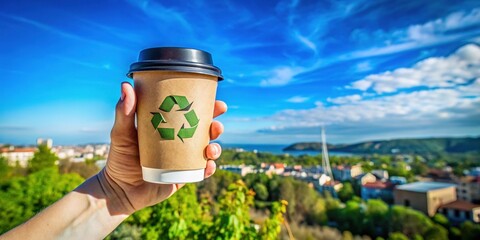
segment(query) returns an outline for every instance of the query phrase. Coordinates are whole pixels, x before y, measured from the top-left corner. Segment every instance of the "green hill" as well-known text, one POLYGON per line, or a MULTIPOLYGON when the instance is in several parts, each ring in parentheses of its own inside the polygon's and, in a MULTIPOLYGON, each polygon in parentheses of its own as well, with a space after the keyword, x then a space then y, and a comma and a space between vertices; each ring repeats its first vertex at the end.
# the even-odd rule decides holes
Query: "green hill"
MULTIPOLYGON (((480 137, 466 137, 462 138, 435 138, 413 139, 401 139, 387 140, 369 141, 352 144, 328 145, 328 150, 333 151, 364 154, 390 154, 394 153, 417 154, 429 154, 452 153, 480 152, 480 137)), ((285 148, 284 151, 301 150, 321 150, 321 143, 315 142, 308 143, 295 143, 285 148)))

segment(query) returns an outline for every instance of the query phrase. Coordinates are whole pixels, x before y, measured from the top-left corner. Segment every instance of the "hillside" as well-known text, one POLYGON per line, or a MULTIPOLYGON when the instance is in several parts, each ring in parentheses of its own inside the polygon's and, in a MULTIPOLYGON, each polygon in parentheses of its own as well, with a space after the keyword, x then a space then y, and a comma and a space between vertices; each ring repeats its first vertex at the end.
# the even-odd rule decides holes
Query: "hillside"
MULTIPOLYGON (((403 153, 418 154, 458 153, 473 152, 480 152, 480 137, 467 137, 463 138, 435 138, 413 139, 401 139, 387 140, 369 141, 352 144, 328 145, 328 149, 332 151, 366 154, 371 154, 375 153, 380 154, 403 153)), ((296 143, 284 148, 284 151, 291 151, 314 150, 321 151, 321 143, 317 142, 310 142, 308 143, 296 143)))

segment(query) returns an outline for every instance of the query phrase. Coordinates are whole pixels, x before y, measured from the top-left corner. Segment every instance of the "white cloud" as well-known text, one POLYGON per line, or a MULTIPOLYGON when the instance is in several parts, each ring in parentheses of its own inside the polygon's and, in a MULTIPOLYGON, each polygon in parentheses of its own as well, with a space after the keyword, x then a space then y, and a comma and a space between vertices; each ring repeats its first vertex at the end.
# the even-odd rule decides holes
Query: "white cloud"
POLYGON ((480 117, 480 46, 469 44, 460 48, 449 56, 430 58, 419 62, 410 68, 401 68, 378 74, 371 75, 348 86, 360 90, 374 90, 356 94, 326 99, 334 105, 325 105, 320 101, 315 101, 315 107, 307 109, 284 110, 264 119, 273 124, 269 127, 259 130, 260 134, 313 135, 318 135, 318 126, 325 125, 344 142, 351 142, 365 139, 348 140, 348 136, 354 135, 372 138, 392 137, 456 136, 476 134, 480 134, 480 126, 477 121, 480 117), (397 91, 401 89, 406 89, 409 91, 397 91))
POLYGON ((422 24, 415 24, 404 28, 391 31, 384 31, 380 29, 372 32, 362 29, 356 29, 352 32, 351 39, 370 48, 347 53, 338 57, 339 60, 354 59, 376 56, 386 55, 446 43, 468 38, 480 34, 480 29, 477 27, 480 23, 480 8, 476 8, 469 11, 460 11, 452 13, 442 18, 435 19, 422 24), (371 46, 377 42, 377 46, 371 46))
POLYGON ((473 94, 469 89, 474 88, 480 88, 480 80, 469 85, 456 88, 425 90, 417 91, 409 93, 401 93, 390 96, 382 96, 372 99, 349 102, 345 101, 345 104, 341 105, 328 106, 318 105, 314 108, 310 109, 296 110, 285 110, 269 118, 270 120, 289 124, 279 124, 272 129, 282 129, 294 127, 305 127, 318 126, 322 124, 349 124, 356 123, 360 128, 362 124, 377 124, 381 125, 398 124, 415 124, 419 125, 426 124, 434 124, 440 118, 452 120, 469 119, 480 115, 480 92, 473 94))
POLYGON ((440 35, 446 34, 450 31, 467 28, 480 23, 480 8, 476 8, 468 12, 455 12, 443 18, 438 19, 428 22, 424 24, 413 25, 408 27, 405 32, 399 35, 406 35, 407 40, 422 41, 428 41, 440 35))
POLYGON ((303 69, 299 67, 295 67, 281 66, 283 67, 278 67, 272 70, 270 74, 272 76, 268 78, 261 81, 260 85, 263 86, 282 86, 287 84, 293 80, 294 76, 302 72, 304 70, 303 69))
POLYGON ((364 61, 357 63, 354 67, 354 71, 357 72, 365 72, 369 71, 373 69, 373 67, 370 61, 364 61))
POLYGON ((308 97, 298 96, 294 96, 290 98, 285 100, 286 102, 295 103, 302 103, 307 101, 311 98, 308 97))
POLYGON ((327 98, 327 101, 333 103, 337 104, 341 104, 352 103, 357 102, 362 99, 362 96, 358 95, 359 94, 355 94, 353 95, 344 96, 340 97, 332 98, 327 98))
POLYGON ((305 46, 310 49, 314 52, 316 53, 317 51, 317 46, 308 38, 302 35, 297 31, 295 31, 294 35, 296 39, 302 43, 305 46))
POLYGON ((400 89, 404 89, 416 87, 427 87, 431 88, 440 87, 450 87, 467 83, 473 79, 480 77, 480 47, 474 44, 470 44, 462 47, 448 57, 432 57, 419 62, 410 68, 400 68, 393 71, 387 71, 383 73, 370 75, 360 80, 354 82, 348 87, 364 91, 371 89, 377 93, 390 93, 398 91, 400 89))

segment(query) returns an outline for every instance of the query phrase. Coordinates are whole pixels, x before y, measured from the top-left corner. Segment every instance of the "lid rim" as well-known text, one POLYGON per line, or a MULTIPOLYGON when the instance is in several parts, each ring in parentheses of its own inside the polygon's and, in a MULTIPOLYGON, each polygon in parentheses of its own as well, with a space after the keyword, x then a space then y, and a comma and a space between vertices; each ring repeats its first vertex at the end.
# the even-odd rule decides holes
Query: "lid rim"
POLYGON ((204 74, 211 75, 219 78, 219 80, 223 80, 221 69, 213 65, 211 54, 201 50, 192 48, 172 47, 157 47, 155 48, 150 48, 144 49, 140 52, 138 61, 131 64, 127 76, 132 79, 134 72, 143 71, 154 71, 152 70, 169 71, 184 72, 204 74))

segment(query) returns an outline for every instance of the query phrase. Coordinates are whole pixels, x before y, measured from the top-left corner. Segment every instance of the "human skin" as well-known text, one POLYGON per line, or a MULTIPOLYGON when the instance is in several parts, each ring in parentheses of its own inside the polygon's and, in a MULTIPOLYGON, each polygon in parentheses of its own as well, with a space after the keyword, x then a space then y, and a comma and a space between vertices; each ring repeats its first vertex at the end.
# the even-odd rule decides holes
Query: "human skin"
MULTIPOLYGON (((180 189, 185 184, 157 184, 145 182, 142 177, 138 146, 137 131, 135 125, 136 97, 132 86, 128 83, 121 83, 121 97, 116 106, 115 122, 111 132, 111 142, 109 155, 106 166, 96 175, 90 178, 74 190, 26 222, 1 236, 0 239, 103 239, 120 224, 123 220, 136 211, 163 201, 180 189)), ((207 146, 205 150, 205 156, 209 159, 206 164, 205 178, 210 177, 216 170, 215 160, 221 155, 221 147, 216 142, 207 146)), ((223 131, 223 125, 217 121, 213 121, 210 128, 210 138, 214 141, 223 131)), ((216 101, 213 116, 216 117, 226 112, 227 107, 224 102, 216 101)))

